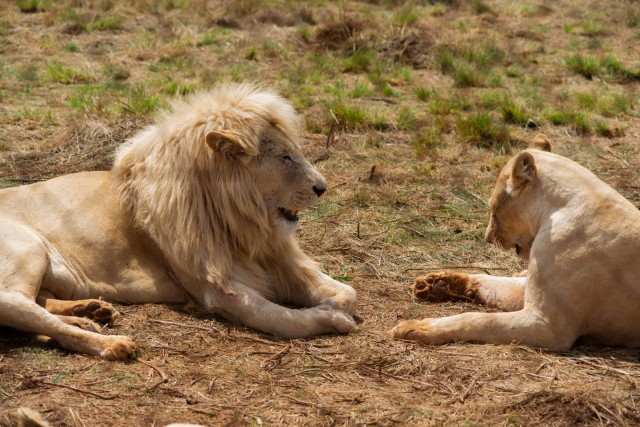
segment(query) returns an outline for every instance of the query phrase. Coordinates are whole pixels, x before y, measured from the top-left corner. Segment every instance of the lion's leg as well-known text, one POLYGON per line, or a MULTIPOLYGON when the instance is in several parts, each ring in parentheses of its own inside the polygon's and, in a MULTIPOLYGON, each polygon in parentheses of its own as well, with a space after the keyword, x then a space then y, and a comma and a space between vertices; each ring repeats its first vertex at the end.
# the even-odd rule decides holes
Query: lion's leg
POLYGON ((20 293, 0 290, 0 324, 21 330, 51 337, 58 342, 65 348, 75 351, 100 356, 108 360, 127 359, 135 349, 135 343, 127 336, 109 336, 87 331, 66 323, 20 293))
POLYGON ((90 299, 70 301, 59 300, 39 295, 36 300, 37 303, 51 313, 56 315, 81 317, 89 319, 101 324, 105 324, 112 325, 121 314, 110 304, 104 301, 94 299, 90 299))
POLYGON ((395 338, 411 340, 431 345, 439 345, 452 342, 467 341, 496 344, 519 343, 559 351, 569 350, 579 334, 568 326, 568 322, 564 322, 560 319, 550 320, 531 310, 502 313, 465 313, 453 316, 435 319, 411 320, 400 322, 391 332, 395 338))
POLYGON ((524 305, 524 293, 527 277, 499 277, 482 274, 469 274, 447 271, 436 273, 431 273, 424 277, 417 278, 412 287, 413 296, 419 300, 438 302, 450 300, 464 300, 477 302, 506 311, 514 311, 521 310, 524 305))
POLYGON ((288 338, 304 337, 330 333, 347 333, 354 329, 356 323, 350 316, 327 305, 303 309, 293 309, 276 304, 266 299, 256 291, 240 283, 232 282, 233 292, 228 294, 220 291, 206 295, 205 300, 209 308, 222 315, 249 327, 272 334, 288 338))
POLYGON ((101 332, 102 328, 99 324, 89 319, 81 317, 60 315, 56 315, 56 317, 65 323, 88 331, 95 332, 101 332))
POLYGON ((318 281, 303 288, 295 295, 291 299, 291 303, 305 307, 313 307, 322 305, 326 305, 342 311, 350 315, 355 315, 357 308, 356 290, 350 286, 340 282, 323 273, 319 273, 320 277, 318 281))
POLYGON ((135 344, 130 338, 122 336, 107 336, 87 331, 66 323, 40 306, 35 301, 43 277, 49 265, 49 258, 44 244, 38 236, 26 227, 14 222, 0 222, 4 234, 0 240, 0 254, 4 254, 0 263, 0 324, 27 332, 48 336, 56 340, 65 348, 94 355, 98 355, 110 360, 127 358, 135 348, 135 344))

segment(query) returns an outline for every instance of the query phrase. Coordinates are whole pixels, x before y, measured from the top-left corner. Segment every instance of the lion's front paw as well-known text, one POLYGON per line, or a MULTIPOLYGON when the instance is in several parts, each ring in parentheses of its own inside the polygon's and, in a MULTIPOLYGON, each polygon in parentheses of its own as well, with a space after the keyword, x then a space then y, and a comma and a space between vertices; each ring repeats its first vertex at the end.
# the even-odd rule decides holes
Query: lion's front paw
POLYGON ((471 301, 476 300, 476 292, 473 288, 471 280, 467 274, 450 272, 431 273, 424 277, 420 277, 416 279, 412 287, 412 293, 414 297, 419 300, 434 302, 441 302, 451 300, 461 299, 471 301))
POLYGON ((90 319, 101 324, 105 324, 112 325, 116 319, 121 315, 111 304, 101 300, 84 300, 77 303, 72 310, 72 314, 77 317, 82 317, 90 319))
POLYGON ((89 319, 81 317, 69 316, 60 316, 58 317, 66 323, 88 331, 97 333, 101 332, 102 328, 99 324, 89 319))
POLYGON ((115 335, 106 337, 108 343, 100 355, 107 360, 126 360, 134 354, 136 347, 135 342, 130 338, 126 336, 115 335))
POLYGON ((354 330, 356 326, 356 323, 353 317, 341 311, 339 311, 328 305, 321 305, 316 307, 322 315, 324 324, 330 329, 325 332, 332 333, 330 332, 337 333, 346 334, 354 330))
POLYGON ((396 339, 400 339, 404 340, 417 341, 425 344, 434 345, 443 344, 448 341, 445 340, 437 334, 429 319, 425 319, 423 320, 408 320, 400 322, 397 326, 392 329, 389 333, 396 339))
POLYGON ((352 316, 355 315, 357 308, 357 304, 355 296, 348 295, 342 296, 330 298, 323 300, 320 305, 323 306, 328 306, 336 310, 338 310, 352 316))

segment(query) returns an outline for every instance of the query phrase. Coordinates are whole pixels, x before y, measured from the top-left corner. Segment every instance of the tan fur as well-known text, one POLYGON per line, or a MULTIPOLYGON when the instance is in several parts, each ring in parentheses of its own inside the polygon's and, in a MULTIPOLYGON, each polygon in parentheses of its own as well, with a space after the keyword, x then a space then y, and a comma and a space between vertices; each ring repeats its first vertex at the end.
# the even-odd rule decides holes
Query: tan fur
POLYGON ((307 208, 328 188, 325 180, 302 155, 298 142, 298 119, 289 103, 278 96, 248 85, 226 84, 176 103, 153 124, 119 148, 112 171, 74 174, 37 184, 0 191, 0 227, 5 235, 0 248, 0 324, 52 337, 68 348, 109 358, 126 358, 135 347, 128 337, 104 336, 77 328, 77 322, 70 322, 68 314, 85 315, 85 308, 96 308, 93 319, 109 324, 118 314, 103 302, 84 301, 80 308, 73 300, 103 297, 106 301, 129 303, 179 303, 191 300, 204 307, 248 326, 281 336, 296 337, 333 332, 347 333, 354 328, 355 290, 322 274, 315 263, 300 250, 295 238, 296 212, 307 208), (298 305, 307 309, 288 309, 281 304, 298 305))
POLYGON ((450 272, 432 273, 414 283, 414 292, 417 298, 432 300, 439 295, 452 295, 455 300, 461 295, 472 295, 474 300, 508 311, 504 313, 469 313, 443 318, 401 322, 392 332, 396 338, 416 340, 428 344, 440 344, 456 341, 471 341, 491 343, 519 343, 556 350, 568 350, 579 337, 607 345, 640 348, 640 313, 637 308, 640 296, 640 211, 626 199, 587 170, 568 158, 530 148, 510 160, 500 174, 490 201, 492 212, 485 239, 506 250, 514 248, 519 256, 529 262, 525 277, 497 277, 450 272))

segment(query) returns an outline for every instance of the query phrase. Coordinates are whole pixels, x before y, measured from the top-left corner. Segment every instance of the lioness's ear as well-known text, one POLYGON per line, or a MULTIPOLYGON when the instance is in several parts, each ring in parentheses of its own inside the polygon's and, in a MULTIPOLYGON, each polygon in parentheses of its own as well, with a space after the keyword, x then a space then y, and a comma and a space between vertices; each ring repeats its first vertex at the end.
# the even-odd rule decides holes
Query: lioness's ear
POLYGON ((529 152, 522 152, 517 157, 514 163, 512 174, 512 180, 514 189, 530 182, 535 178, 537 173, 534 158, 529 152))
POLYGON ((239 139, 238 136, 230 132, 222 130, 212 130, 206 134, 205 140, 209 147, 213 150, 222 154, 230 159, 234 159, 246 153, 243 145, 239 139))
POLYGON ((529 143, 529 148, 537 149, 543 151, 551 152, 552 150, 551 142, 547 136, 543 134, 539 134, 534 137, 534 138, 530 144, 529 143))

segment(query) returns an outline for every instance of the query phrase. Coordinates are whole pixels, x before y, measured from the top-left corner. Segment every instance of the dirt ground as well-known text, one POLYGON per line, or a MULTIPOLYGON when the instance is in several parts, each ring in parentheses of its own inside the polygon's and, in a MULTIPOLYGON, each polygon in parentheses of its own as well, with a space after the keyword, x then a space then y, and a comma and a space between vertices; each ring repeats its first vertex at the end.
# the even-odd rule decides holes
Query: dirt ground
POLYGON ((140 346, 136 359, 124 364, 68 352, 9 329, 0 329, 0 426, 15 426, 17 407, 30 406, 55 426, 162 426, 175 421, 212 425, 480 425, 615 425, 640 425, 640 351, 580 345, 565 353, 551 352, 515 344, 501 346, 461 343, 432 347, 392 340, 386 332, 402 319, 443 316, 485 308, 469 303, 424 304, 412 301, 408 288, 416 276, 443 268, 508 276, 526 267, 514 256, 483 243, 488 198, 498 171, 512 153, 526 146, 539 132, 549 136, 555 151, 582 163, 640 207, 640 97, 640 6, 634 1, 388 1, 131 1, 0 1, 0 187, 27 184, 74 171, 109 168, 115 147, 153 119, 153 113, 174 98, 225 80, 254 80, 280 92, 292 101, 306 122, 303 151, 330 182, 329 192, 301 218, 300 243, 330 275, 357 288, 359 328, 350 335, 291 340, 278 339, 181 306, 117 306, 124 316, 104 333, 131 335, 140 346))

